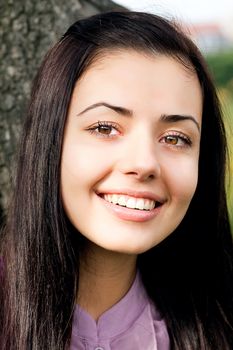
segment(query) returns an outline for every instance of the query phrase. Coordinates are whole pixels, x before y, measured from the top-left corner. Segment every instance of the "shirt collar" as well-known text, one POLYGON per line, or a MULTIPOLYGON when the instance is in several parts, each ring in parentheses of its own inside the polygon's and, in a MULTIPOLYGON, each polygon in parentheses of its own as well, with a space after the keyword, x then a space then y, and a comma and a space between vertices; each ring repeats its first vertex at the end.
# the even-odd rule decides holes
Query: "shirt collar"
POLYGON ((128 329, 139 316, 142 312, 146 305, 148 301, 148 297, 146 293, 145 289, 142 283, 139 270, 136 275, 135 279, 131 287, 125 296, 116 304, 102 314, 99 318, 97 322, 83 309, 78 305, 76 305, 73 321, 73 329, 77 329, 77 336, 96 341, 97 338, 109 338, 117 335, 128 329))

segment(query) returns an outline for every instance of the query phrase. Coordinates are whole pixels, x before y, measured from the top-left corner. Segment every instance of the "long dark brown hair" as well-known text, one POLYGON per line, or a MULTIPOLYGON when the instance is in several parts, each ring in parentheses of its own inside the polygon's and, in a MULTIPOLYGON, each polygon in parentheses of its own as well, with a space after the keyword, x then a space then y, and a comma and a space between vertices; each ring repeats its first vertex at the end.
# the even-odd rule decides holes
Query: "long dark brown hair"
POLYGON ((70 223, 63 209, 60 188, 60 163, 64 129, 69 105, 74 85, 93 60, 115 49, 134 50, 152 55, 165 55, 175 58, 189 69, 196 72, 202 88, 204 101, 198 184, 195 194, 185 217, 175 232, 157 246, 138 257, 138 267, 141 272, 145 287, 166 321, 172 349, 196 349, 229 350, 233 348, 233 275, 232 271, 233 251, 227 210, 225 188, 226 138, 219 104, 214 87, 202 56, 196 47, 176 25, 158 16, 127 11, 101 14, 75 22, 46 56, 36 77, 19 147, 17 167, 13 195, 1 241, 1 251, 4 267, 1 277, 0 344, 1 350, 60 350, 68 348, 71 334, 72 319, 78 287, 79 254, 81 243, 81 235, 70 223))

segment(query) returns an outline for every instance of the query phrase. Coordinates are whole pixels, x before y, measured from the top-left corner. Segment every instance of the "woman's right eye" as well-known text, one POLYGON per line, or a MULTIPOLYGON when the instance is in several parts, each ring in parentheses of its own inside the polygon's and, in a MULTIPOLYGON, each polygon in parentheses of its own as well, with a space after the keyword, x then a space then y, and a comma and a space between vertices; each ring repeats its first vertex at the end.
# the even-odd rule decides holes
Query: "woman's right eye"
POLYGON ((119 128, 118 128, 117 124, 110 122, 102 121, 98 121, 98 123, 87 129, 92 134, 94 134, 99 137, 109 138, 114 137, 120 134, 119 128))

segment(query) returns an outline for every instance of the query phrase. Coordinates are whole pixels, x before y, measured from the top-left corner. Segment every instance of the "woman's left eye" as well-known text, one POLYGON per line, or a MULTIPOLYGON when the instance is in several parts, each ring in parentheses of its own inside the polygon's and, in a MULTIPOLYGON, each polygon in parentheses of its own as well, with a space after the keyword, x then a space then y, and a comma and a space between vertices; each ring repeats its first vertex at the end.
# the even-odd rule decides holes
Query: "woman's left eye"
POLYGON ((118 126, 115 124, 111 122, 106 122, 98 121, 98 124, 94 125, 86 130, 90 131, 93 134, 97 135, 99 137, 113 137, 119 134, 118 126))
POLYGON ((175 147, 186 147, 191 146, 192 142, 190 138, 182 134, 178 133, 173 133, 175 134, 170 134, 163 136, 162 141, 162 142, 175 147))

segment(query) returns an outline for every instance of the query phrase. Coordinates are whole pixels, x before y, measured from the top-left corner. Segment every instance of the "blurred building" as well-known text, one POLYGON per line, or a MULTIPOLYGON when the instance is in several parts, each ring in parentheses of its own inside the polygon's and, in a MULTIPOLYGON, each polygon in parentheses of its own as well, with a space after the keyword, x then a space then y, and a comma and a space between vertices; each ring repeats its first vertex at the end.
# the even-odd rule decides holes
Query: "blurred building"
POLYGON ((189 27, 189 33, 194 42, 195 42, 202 52, 207 53, 216 52, 220 51, 225 50, 232 46, 232 41, 229 36, 227 36, 221 25, 217 23, 205 23, 201 24, 194 24, 190 26, 189 27))

